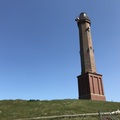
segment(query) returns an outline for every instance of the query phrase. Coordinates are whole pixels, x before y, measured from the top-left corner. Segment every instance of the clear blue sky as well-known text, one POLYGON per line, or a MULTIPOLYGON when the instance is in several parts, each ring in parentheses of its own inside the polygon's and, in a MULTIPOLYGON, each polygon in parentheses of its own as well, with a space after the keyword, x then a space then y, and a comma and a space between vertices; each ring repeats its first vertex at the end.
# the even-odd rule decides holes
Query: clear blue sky
POLYGON ((103 79, 105 94, 108 101, 112 101, 111 100, 120 102, 120 0, 0 0, 0 99, 38 99, 43 100, 60 99, 64 99, 68 98, 73 99, 78 99, 78 93, 77 76, 81 74, 80 58, 79 53, 79 41, 78 28, 76 22, 74 21, 75 17, 79 15, 83 11, 87 12, 90 18, 92 23, 91 25, 92 37, 95 53, 95 58, 96 62, 97 72, 103 75, 103 79))

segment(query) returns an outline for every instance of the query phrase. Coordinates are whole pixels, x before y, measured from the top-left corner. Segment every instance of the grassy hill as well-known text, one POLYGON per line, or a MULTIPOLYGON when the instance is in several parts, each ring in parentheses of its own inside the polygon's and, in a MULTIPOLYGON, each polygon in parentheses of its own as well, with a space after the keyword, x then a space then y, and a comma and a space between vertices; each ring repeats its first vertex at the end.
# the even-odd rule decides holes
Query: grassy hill
MULTIPOLYGON (((104 102, 100 101, 82 100, 69 100, 65 99, 67 100, 53 100, 49 101, 45 100, 46 101, 34 100, 1 100, 0 103, 0 120, 11 120, 23 118, 28 118, 37 117, 46 116, 63 115, 81 114, 84 113, 95 113, 99 111, 99 110, 103 112, 109 112, 114 111, 118 109, 120 109, 120 103, 114 102, 104 102)), ((79 120, 77 118, 73 120, 79 120)), ((70 120, 66 118, 65 120, 70 120)), ((72 120, 74 119, 70 119, 72 120)))

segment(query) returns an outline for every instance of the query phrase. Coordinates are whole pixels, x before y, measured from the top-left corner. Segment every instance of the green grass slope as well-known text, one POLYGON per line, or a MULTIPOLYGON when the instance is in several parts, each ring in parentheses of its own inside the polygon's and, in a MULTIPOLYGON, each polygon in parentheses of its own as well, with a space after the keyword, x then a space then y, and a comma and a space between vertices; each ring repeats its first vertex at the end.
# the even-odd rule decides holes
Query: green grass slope
POLYGON ((114 102, 104 102, 100 101, 82 100, 54 100, 48 101, 30 100, 1 100, 0 103, 0 120, 12 120, 22 118, 26 118, 37 117, 46 116, 63 115, 81 114, 84 113, 95 113, 99 111, 99 110, 105 112, 109 112, 114 111, 118 109, 120 109, 120 103, 114 102))

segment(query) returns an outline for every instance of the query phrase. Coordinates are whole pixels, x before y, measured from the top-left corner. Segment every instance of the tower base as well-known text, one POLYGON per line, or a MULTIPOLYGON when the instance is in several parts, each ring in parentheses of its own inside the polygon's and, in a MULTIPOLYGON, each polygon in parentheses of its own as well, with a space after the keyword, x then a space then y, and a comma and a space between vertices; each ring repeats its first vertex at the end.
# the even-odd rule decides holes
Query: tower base
POLYGON ((78 81, 78 87, 79 95, 79 99, 87 99, 96 100, 105 101, 106 99, 104 95, 104 92, 102 80, 102 75, 100 74, 87 72, 87 73, 84 74, 77 77, 78 81))

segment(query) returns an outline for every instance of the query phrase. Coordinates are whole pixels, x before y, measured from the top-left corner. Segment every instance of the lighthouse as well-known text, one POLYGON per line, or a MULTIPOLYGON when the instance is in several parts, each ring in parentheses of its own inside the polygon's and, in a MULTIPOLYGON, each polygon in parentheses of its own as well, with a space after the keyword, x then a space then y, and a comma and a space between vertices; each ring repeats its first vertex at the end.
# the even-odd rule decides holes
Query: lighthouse
POLYGON ((80 50, 81 68, 81 75, 80 75, 77 77, 78 81, 78 87, 79 99, 87 99, 96 100, 105 101, 106 99, 104 93, 104 91, 102 79, 102 75, 97 73, 96 69, 94 53, 94 50, 92 42, 91 31, 91 22, 87 14, 88 13, 83 12, 74 20, 78 23, 77 24, 79 31, 79 38, 80 50))

